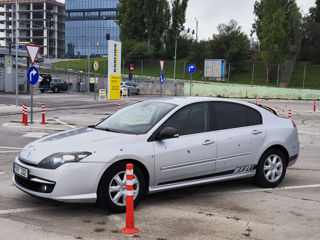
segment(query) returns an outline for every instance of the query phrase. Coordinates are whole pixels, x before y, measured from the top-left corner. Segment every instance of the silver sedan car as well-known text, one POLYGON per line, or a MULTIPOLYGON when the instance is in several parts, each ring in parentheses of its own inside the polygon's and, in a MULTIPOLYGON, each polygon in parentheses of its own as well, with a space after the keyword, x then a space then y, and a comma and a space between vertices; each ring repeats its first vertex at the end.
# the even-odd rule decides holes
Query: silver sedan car
POLYGON ((257 184, 262 187, 274 187, 281 183, 288 167, 296 162, 299 152, 299 143, 296 125, 292 120, 280 117, 270 108, 245 102, 227 99, 194 97, 170 97, 141 101, 122 109, 95 125, 55 134, 32 142, 24 147, 14 161, 14 167, 13 184, 23 191, 33 195, 65 202, 100 202, 102 206, 115 212, 124 212, 126 203, 125 192, 125 163, 134 163, 134 194, 135 204, 139 203, 144 194, 202 184, 218 182, 226 180, 254 177, 257 184))

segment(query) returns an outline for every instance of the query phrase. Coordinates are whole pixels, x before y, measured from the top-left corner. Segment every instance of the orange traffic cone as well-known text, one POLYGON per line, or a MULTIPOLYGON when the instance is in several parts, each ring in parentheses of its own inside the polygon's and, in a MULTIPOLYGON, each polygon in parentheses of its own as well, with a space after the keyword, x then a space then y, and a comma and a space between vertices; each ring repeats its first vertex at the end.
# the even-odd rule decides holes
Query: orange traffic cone
POLYGON ((126 227, 121 230, 122 233, 129 234, 133 234, 138 232, 140 230, 139 229, 134 227, 134 206, 133 187, 133 164, 127 164, 126 167, 126 227))
POLYGON ((122 109, 121 108, 121 101, 119 101, 118 104, 118 110, 122 109))

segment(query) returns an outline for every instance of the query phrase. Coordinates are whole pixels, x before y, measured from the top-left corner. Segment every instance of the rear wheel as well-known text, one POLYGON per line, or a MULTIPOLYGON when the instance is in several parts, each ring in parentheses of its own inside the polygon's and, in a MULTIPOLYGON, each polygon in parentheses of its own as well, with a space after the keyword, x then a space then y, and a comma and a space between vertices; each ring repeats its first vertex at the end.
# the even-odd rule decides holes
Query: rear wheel
POLYGON ((53 90, 56 94, 57 93, 59 92, 59 89, 56 85, 53 90))
MULTIPOLYGON (((98 200, 102 206, 106 209, 110 210, 117 213, 121 213, 126 211, 126 163, 122 162, 113 166, 104 173, 100 181, 98 191, 98 200)), ((145 181, 144 176, 142 172, 138 166, 134 166, 133 190, 134 202, 135 207, 140 202, 145 192, 145 181)))
POLYGON ((138 89, 136 93, 136 95, 140 95, 140 90, 138 89))
POLYGON ((285 156, 281 150, 277 149, 270 149, 264 153, 260 160, 258 164, 257 171, 255 177, 256 182, 258 186, 265 187, 275 187, 281 183, 285 175, 286 171, 286 160, 285 156))
POLYGON ((40 92, 43 93, 46 91, 42 89, 41 88, 40 92))

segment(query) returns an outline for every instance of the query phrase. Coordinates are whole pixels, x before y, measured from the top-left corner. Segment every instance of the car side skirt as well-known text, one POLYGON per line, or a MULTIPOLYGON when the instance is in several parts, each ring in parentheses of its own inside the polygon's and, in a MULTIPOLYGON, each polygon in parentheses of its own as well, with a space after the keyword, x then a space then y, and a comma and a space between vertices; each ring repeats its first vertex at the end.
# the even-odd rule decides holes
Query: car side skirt
POLYGON ((228 180, 232 180, 236 179, 253 177, 256 173, 256 169, 253 170, 239 173, 214 176, 197 179, 191 180, 172 183, 159 185, 155 186, 149 187, 149 193, 153 193, 181 188, 186 187, 193 186, 210 183, 219 182, 228 180))

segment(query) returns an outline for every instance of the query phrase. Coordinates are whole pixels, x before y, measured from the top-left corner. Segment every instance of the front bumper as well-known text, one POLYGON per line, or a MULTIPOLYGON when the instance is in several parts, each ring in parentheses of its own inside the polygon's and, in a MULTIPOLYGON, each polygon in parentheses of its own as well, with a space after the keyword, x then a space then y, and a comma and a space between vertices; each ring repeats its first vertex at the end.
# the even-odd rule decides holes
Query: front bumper
POLYGON ((29 176, 27 180, 14 174, 13 179, 12 177, 13 184, 21 190, 32 195, 64 202, 91 203, 96 202, 97 194, 96 194, 99 182, 102 175, 107 167, 106 163, 88 163, 86 162, 70 163, 65 164, 53 170, 40 168, 25 163, 16 158, 14 163, 19 165, 29 170, 29 176))

